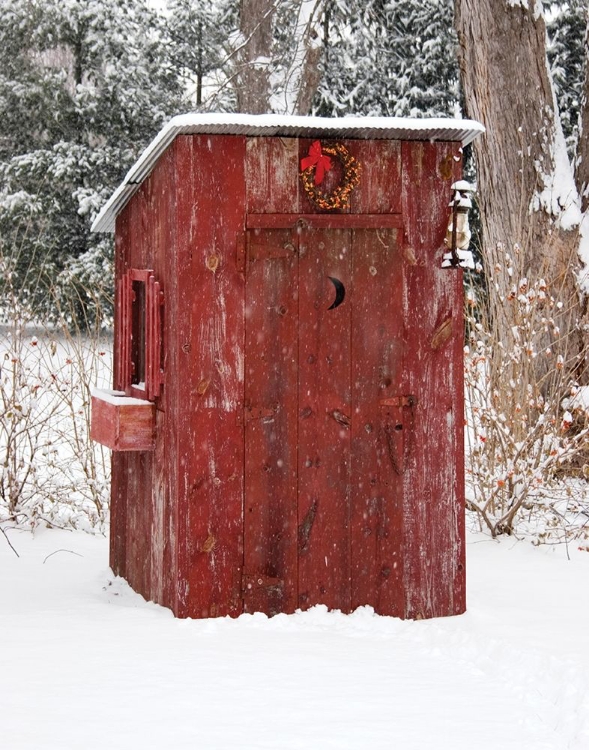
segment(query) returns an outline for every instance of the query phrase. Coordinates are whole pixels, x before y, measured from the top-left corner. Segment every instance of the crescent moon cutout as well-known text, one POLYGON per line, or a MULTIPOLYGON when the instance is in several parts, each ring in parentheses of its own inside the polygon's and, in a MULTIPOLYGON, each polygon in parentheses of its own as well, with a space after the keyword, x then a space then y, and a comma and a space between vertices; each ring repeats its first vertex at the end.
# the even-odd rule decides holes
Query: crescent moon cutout
POLYGON ((339 279, 332 277, 328 277, 335 287, 336 295, 335 299, 331 306, 327 309, 330 310, 337 308, 344 301, 345 295, 345 288, 343 283, 339 279))

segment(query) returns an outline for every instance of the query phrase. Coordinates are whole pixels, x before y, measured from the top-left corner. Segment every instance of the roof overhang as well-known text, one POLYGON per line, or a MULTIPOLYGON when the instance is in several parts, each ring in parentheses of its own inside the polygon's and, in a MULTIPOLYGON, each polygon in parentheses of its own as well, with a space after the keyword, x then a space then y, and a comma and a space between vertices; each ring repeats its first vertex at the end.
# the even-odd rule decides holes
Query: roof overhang
POLYGON ((114 232, 116 218, 152 170, 163 153, 178 135, 207 134, 253 136, 313 137, 401 140, 436 141, 460 142, 463 146, 468 144, 486 129, 477 121, 441 118, 409 118, 363 117, 329 118, 276 115, 262 115, 194 113, 174 117, 160 132, 144 151, 126 175, 123 181, 100 211, 92 226, 93 232, 114 232))

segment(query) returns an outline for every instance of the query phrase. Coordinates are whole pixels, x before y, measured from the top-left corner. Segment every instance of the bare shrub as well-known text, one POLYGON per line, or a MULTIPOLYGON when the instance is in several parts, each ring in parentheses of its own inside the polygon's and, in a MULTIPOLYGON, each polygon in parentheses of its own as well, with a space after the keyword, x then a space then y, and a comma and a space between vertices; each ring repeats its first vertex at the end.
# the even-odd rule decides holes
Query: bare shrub
POLYGON ((523 527, 527 518, 534 517, 538 540, 548 537, 582 535, 587 529, 589 503, 574 495, 572 482, 561 480, 575 466, 581 466, 588 447, 588 421, 585 409, 577 409, 574 416, 566 407, 568 400, 580 392, 579 378, 583 375, 586 354, 582 324, 571 311, 579 308, 563 297, 564 283, 550 285, 541 277, 531 278, 523 274, 521 249, 516 245, 512 249, 496 248, 500 260, 488 274, 489 293, 486 299, 472 291, 467 293, 468 342, 465 361, 467 404, 467 506, 493 535, 510 534, 523 527))
POLYGON ((109 337, 99 326, 83 331, 71 329, 72 316, 63 315, 57 324, 41 324, 12 287, 10 260, 0 259, 3 288, 3 319, 0 328, 0 521, 8 521, 33 528, 39 524, 102 529, 108 518, 109 451, 90 441, 89 428, 90 422, 91 384, 106 385, 110 382, 111 345, 109 337))

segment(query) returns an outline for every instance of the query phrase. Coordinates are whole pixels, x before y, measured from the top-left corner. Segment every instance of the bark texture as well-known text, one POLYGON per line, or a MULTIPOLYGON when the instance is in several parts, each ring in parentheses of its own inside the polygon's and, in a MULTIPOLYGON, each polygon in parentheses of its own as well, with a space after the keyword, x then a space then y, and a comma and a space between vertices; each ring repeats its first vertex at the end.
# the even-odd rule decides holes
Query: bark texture
POLYGON ((274 111, 278 113, 308 115, 321 78, 319 65, 323 51, 320 35, 321 22, 324 11, 325 0, 291 0, 282 11, 297 21, 292 26, 292 44, 287 51, 277 47, 273 34, 284 21, 283 17, 277 14, 277 4, 272 0, 242 0, 240 8, 240 23, 241 41, 238 53, 237 90, 238 111, 255 114, 274 111), (279 48, 280 59, 271 59, 279 48))
POLYGON ((535 199, 546 187, 544 176, 553 174, 555 169, 554 148, 560 125, 554 113, 554 97, 546 59, 546 33, 544 19, 536 7, 540 0, 529 0, 527 8, 504 0, 455 0, 455 22, 460 45, 460 71, 468 116, 481 121, 488 130, 474 145, 479 185, 478 201, 481 208, 486 258, 494 264, 496 243, 519 243, 525 256, 524 266, 553 280, 570 276, 577 265, 577 232, 558 229, 552 216, 545 210, 529 210, 535 199))
POLYGON ((299 38, 293 61, 294 69, 292 78, 295 82, 296 89, 296 97, 294 102, 293 113, 299 115, 310 115, 313 100, 318 88, 321 78, 320 62, 324 51, 321 35, 323 20, 325 12, 326 0, 298 0, 298 21, 297 26, 299 38))
MULTIPOLYGON (((306 116, 310 114, 313 100, 318 88, 321 78, 321 74, 319 65, 323 52, 322 46, 315 44, 315 39, 311 43, 306 44, 305 52, 301 76, 294 114, 306 116)), ((313 29, 309 28, 306 33, 306 37, 316 33, 313 29)))
POLYGON ((261 115, 270 111, 270 92, 269 67, 272 51, 272 27, 275 4, 273 0, 241 0, 240 11, 240 29, 242 37, 241 49, 238 57, 237 96, 238 112, 261 115))
MULTIPOLYGON (((496 339, 511 351, 521 350, 521 344, 530 353, 525 377, 519 369, 513 378, 525 380, 529 392, 560 399, 571 381, 587 381, 586 346, 583 323, 587 310, 579 294, 577 273, 580 269, 578 223, 580 215, 572 168, 568 161, 546 57, 546 31, 539 0, 518 4, 505 0, 455 0, 455 22, 460 45, 460 70, 467 115, 482 122, 488 131, 474 143, 478 177, 478 200, 481 211, 487 287, 487 310, 496 339), (545 308, 538 310, 539 319, 512 341, 513 331, 520 330, 522 314, 530 315, 521 304, 508 301, 520 300, 534 284, 548 296, 545 308), (555 368, 550 355, 557 345, 562 364, 555 368), (551 331, 542 318, 552 321, 551 331), (566 219, 570 228, 561 228, 566 219)), ((493 392, 504 395, 507 402, 497 405, 500 413, 510 413, 512 394, 505 386, 505 373, 500 364, 489 372, 493 392)))

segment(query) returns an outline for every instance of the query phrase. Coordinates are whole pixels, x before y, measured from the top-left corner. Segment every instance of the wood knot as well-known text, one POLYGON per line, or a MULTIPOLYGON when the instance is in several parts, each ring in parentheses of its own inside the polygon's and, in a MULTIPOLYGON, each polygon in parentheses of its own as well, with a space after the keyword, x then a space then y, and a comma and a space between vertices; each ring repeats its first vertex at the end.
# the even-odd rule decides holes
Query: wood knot
POLYGON ((199 383, 196 390, 197 394, 200 396, 204 395, 208 389, 210 384, 210 380, 208 379, 204 379, 199 382, 199 383))
POLYGON ((206 261, 206 265, 209 270, 214 274, 218 268, 220 260, 218 255, 213 254, 208 257, 206 261))
POLYGON ((412 247, 407 246, 404 250, 404 254, 405 258, 410 265, 417 265, 417 257, 415 252, 412 247))
POLYGON ((346 429, 350 429, 350 418, 342 412, 336 409, 331 412, 331 416, 335 419, 336 422, 346 429))
POLYGON ((298 537, 299 553, 301 554, 305 553, 308 549, 309 542, 312 528, 314 523, 318 508, 318 500, 314 499, 309 507, 303 520, 298 529, 298 537))
POLYGON ((436 351, 442 348, 450 338, 452 334, 453 325, 451 316, 449 317, 438 326, 431 339, 431 348, 436 351))
POLYGON ((451 154, 440 161, 438 167, 440 176, 445 180, 449 180, 452 178, 454 171, 454 159, 451 154))
POLYGON ((201 551, 207 553, 211 553, 216 547, 217 541, 215 535, 210 534, 205 541, 201 547, 201 551))

